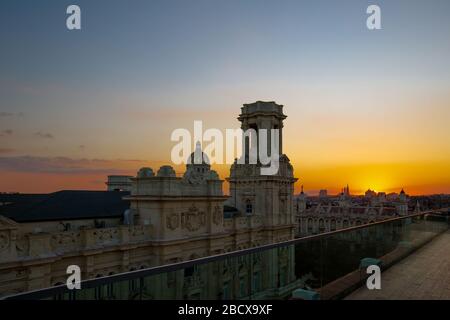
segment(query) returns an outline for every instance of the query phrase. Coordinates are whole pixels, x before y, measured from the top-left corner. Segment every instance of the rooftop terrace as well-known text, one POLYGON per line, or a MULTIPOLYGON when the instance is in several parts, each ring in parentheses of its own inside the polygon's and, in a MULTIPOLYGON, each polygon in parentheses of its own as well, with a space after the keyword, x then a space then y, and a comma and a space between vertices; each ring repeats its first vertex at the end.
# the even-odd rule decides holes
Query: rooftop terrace
POLYGON ((448 231, 437 237, 414 253, 405 258, 387 270, 382 275, 382 290, 372 290, 362 287, 345 298, 352 300, 374 300, 378 299, 387 300, 406 300, 410 299, 417 300, 437 300, 441 299, 446 300, 450 300, 450 232, 448 231))
POLYGON ((449 299, 449 258, 450 254, 449 209, 445 208, 326 233, 219 255, 83 281, 80 290, 68 290, 65 285, 19 294, 6 299, 124 300, 135 299, 139 300, 154 299, 187 300, 194 299, 292 299, 300 289, 315 293, 321 299, 449 299), (381 276, 382 289, 370 291, 361 288, 365 283, 367 275, 361 264, 363 258, 371 258, 379 261, 383 272, 381 276))

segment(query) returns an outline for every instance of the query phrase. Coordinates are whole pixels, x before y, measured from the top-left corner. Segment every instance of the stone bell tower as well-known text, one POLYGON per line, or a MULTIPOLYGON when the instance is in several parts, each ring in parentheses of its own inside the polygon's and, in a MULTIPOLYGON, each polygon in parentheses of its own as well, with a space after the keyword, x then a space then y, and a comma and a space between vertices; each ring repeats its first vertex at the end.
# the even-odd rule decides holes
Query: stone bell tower
MULTIPOLYGON (((274 102, 266 102, 258 101, 251 104, 244 104, 242 111, 238 118, 241 123, 241 128, 244 132, 250 129, 255 130, 257 135, 257 141, 260 142, 260 138, 266 140, 268 153, 271 153, 271 139, 275 139, 272 136, 272 129, 278 130, 278 141, 276 141, 279 147, 279 155, 283 154, 282 148, 283 140, 283 120, 287 118, 283 113, 283 106, 279 105, 274 102), (261 129, 265 129, 267 133, 267 140, 261 134, 261 129)), ((245 151, 245 155, 249 154, 252 147, 259 147, 250 143, 250 137, 246 137, 244 141, 245 151)))
POLYGON ((297 179, 293 177, 293 168, 287 156, 282 153, 283 133, 283 120, 287 118, 283 113, 283 106, 272 102, 257 101, 251 104, 245 104, 241 109, 241 113, 238 118, 244 133, 243 141, 245 161, 236 159, 231 168, 230 176, 227 180, 230 185, 230 197, 228 204, 234 207, 243 215, 251 215, 260 216, 267 234, 267 240, 271 242, 292 238, 294 233, 295 219, 293 202, 294 184, 297 179), (268 154, 272 153, 273 140, 278 141, 278 170, 273 174, 263 174, 261 170, 263 166, 258 159, 256 163, 248 161, 248 154, 263 143, 267 143, 268 154), (252 138, 244 134, 247 129, 253 129, 257 137, 258 144, 253 143, 252 138), (273 138, 271 129, 276 129, 278 133, 278 139, 273 138), (266 129, 266 136, 261 135, 262 129, 266 129))

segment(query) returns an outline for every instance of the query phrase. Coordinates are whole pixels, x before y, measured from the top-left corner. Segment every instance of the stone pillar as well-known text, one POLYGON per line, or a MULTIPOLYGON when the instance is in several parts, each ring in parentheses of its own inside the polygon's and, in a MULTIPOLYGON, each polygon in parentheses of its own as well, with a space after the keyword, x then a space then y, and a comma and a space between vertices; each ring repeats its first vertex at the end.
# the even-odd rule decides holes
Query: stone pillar
POLYGON ((121 225, 120 227, 119 225, 119 236, 120 242, 121 244, 125 244, 129 243, 129 226, 125 225, 121 225))
POLYGON ((83 269, 81 270, 82 272, 82 276, 86 277, 87 278, 93 278, 96 276, 95 271, 95 265, 94 256, 92 255, 88 256, 86 256, 85 260, 85 264, 83 269))
POLYGON ((122 255, 121 268, 120 272, 128 272, 129 270, 129 251, 123 251, 122 255))
POLYGON ((29 269, 27 285, 27 290, 29 291, 49 287, 51 286, 51 264, 46 263, 48 264, 31 266, 29 269))

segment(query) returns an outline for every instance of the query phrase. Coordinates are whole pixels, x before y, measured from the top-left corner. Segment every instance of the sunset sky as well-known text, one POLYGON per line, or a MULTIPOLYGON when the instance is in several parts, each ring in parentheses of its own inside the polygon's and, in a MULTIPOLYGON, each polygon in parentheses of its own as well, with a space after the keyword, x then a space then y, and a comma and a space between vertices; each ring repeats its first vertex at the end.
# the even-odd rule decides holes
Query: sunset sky
MULTIPOLYGON (((205 128, 239 128, 237 117, 243 104, 261 100, 282 103, 287 118, 284 130, 284 150, 294 166, 298 193, 301 184, 310 195, 323 188, 334 194, 349 183, 352 193, 362 193, 369 188, 379 191, 397 192, 403 187, 408 194, 450 193, 450 0, 336 1, 191 0, 81 1, 39 1, 9 0, 0 2, 0 191, 47 192, 65 189, 104 189, 107 174, 134 174, 141 166, 151 166, 155 171, 163 164, 171 164, 170 153, 175 143, 170 141, 172 130, 179 128, 193 129, 193 120, 202 120, 205 128), (66 7, 78 3, 82 12, 82 31, 66 30, 66 7), (366 9, 369 4, 378 4, 382 11, 382 30, 371 31, 366 28, 366 9)), ((213 166, 223 179, 229 175, 229 165, 213 166)))

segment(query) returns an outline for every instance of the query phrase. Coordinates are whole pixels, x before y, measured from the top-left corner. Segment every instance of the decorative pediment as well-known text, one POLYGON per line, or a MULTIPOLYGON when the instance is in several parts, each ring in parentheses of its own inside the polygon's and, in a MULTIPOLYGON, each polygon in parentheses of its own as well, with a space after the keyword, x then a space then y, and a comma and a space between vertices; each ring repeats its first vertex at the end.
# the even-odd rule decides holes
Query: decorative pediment
POLYGON ((0 261, 10 258, 15 255, 15 251, 16 231, 19 227, 18 223, 15 222, 10 219, 0 215, 0 261), (13 250, 10 249, 13 248, 13 250))
POLYGON ((0 230, 6 230, 17 229, 19 228, 19 224, 16 222, 10 219, 0 215, 0 230))

